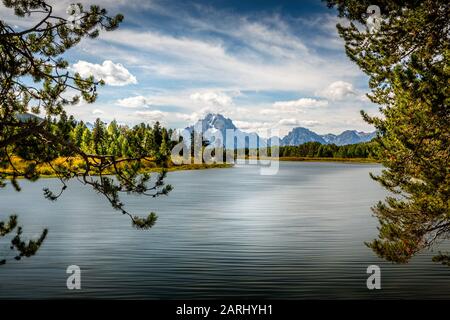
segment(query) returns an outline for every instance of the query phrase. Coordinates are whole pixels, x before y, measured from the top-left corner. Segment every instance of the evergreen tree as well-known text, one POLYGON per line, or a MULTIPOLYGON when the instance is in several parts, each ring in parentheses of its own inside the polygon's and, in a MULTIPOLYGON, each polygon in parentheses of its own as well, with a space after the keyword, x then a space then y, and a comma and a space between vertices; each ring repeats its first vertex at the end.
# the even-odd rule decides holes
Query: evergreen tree
MULTIPOLYGON (((450 123, 449 100, 450 53, 449 40, 450 4, 447 0, 401 1, 386 0, 380 1, 340 0, 328 0, 328 6, 338 8, 339 16, 347 18, 353 22, 348 26, 338 25, 339 34, 344 39, 347 55, 370 77, 369 84, 372 92, 367 96, 375 103, 379 104, 383 117, 372 117, 363 112, 364 119, 375 126, 380 133, 379 142, 380 154, 384 167, 382 175, 372 177, 397 196, 390 196, 372 208, 380 223, 379 238, 368 244, 380 257, 395 262, 406 262, 415 254, 450 236, 450 123), (364 16, 369 5, 379 5, 382 14, 380 27, 371 31, 358 29, 357 25, 365 22, 364 16)), ((449 256, 440 253, 434 260, 449 264, 449 256)))
POLYGON ((107 153, 111 155, 115 155, 119 156, 120 154, 119 155, 120 147, 119 149, 118 139, 120 134, 120 130, 116 120, 114 120, 108 125, 107 130, 107 135, 109 138, 109 140, 107 144, 107 153))
POLYGON ((163 137, 162 136, 162 132, 161 127, 159 121, 156 121, 153 127, 153 144, 152 148, 157 152, 160 145, 161 145, 163 137))
POLYGON ((118 154, 118 156, 124 156, 126 153, 127 149, 126 140, 123 135, 120 135, 117 140, 118 154))
POLYGON ((94 127, 92 133, 92 137, 93 147, 96 154, 104 154, 106 149, 105 147, 106 137, 106 132, 104 123, 98 118, 97 118, 94 124, 94 127))
POLYGON ((80 146, 81 150, 86 153, 93 153, 92 132, 86 127, 85 127, 82 134, 80 146))
POLYGON ((82 121, 78 124, 77 124, 71 135, 71 142, 77 146, 77 147, 81 147, 81 144, 84 131, 85 130, 87 129, 83 121, 82 121))

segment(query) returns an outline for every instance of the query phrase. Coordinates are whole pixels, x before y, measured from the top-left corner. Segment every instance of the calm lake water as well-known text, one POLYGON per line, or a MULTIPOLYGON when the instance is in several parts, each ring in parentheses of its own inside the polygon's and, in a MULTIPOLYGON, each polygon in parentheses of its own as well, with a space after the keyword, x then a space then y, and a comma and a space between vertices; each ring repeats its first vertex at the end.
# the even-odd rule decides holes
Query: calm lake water
MULTIPOLYGON (((380 166, 369 164, 318 163, 282 162, 279 174, 272 176, 261 176, 257 167, 244 165, 229 169, 175 172, 169 174, 168 181, 176 188, 169 196, 157 199, 133 196, 124 197, 130 211, 142 214, 154 211, 160 216, 157 223, 150 231, 133 230, 127 217, 111 209, 106 200, 74 180, 59 201, 51 202, 43 198, 42 187, 58 188, 56 179, 42 179, 34 183, 23 181, 20 194, 9 187, 0 191, 0 219, 12 213, 18 214, 27 235, 36 235, 44 226, 49 228, 48 238, 37 255, 19 262, 13 261, 0 267, 0 298, 271 298, 445 298, 450 298, 450 268, 431 262, 432 253, 423 253, 405 265, 394 265, 380 260, 362 242, 375 238, 377 222, 371 215, 370 206, 387 194, 369 177, 369 172, 380 173, 380 166), (77 264, 82 269, 82 290, 70 292, 66 287, 66 267, 77 264), (381 290, 369 291, 366 287, 366 268, 373 263, 381 267, 381 290)), ((0 245, 0 260, 9 250, 4 240, 0 245)))

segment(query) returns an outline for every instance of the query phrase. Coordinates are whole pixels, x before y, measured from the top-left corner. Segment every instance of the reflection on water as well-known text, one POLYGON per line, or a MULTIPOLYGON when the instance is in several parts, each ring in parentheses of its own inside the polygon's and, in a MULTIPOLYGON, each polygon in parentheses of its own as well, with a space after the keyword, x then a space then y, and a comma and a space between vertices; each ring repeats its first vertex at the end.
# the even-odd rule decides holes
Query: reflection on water
MULTIPOLYGON (((112 210, 105 200, 74 180, 58 202, 49 202, 42 197, 42 187, 59 185, 56 179, 43 179, 35 183, 23 182, 23 192, 17 193, 9 187, 0 191, 0 218, 16 212, 28 235, 37 235, 43 227, 49 227, 49 236, 37 256, 0 267, 0 298, 58 298, 62 297, 107 298, 321 298, 448 298, 450 294, 450 268, 431 263, 432 252, 416 256, 408 265, 394 265, 381 261, 362 243, 376 236, 377 221, 372 217, 369 207, 385 196, 384 191, 367 176, 369 172, 379 172, 379 165, 330 163, 281 163, 279 174, 272 176, 261 176, 257 167, 241 165, 234 168, 169 173, 168 180, 176 189, 167 197, 155 199, 127 195, 124 199, 130 211, 143 214, 155 211, 159 216, 157 224, 149 231, 134 230, 126 217, 112 210), (66 289, 66 267, 75 264, 82 268, 82 291, 70 291, 66 289), (366 267, 374 263, 381 267, 382 291, 369 291, 366 287, 366 267)), ((0 257, 8 252, 6 242, 1 242, 0 257)))

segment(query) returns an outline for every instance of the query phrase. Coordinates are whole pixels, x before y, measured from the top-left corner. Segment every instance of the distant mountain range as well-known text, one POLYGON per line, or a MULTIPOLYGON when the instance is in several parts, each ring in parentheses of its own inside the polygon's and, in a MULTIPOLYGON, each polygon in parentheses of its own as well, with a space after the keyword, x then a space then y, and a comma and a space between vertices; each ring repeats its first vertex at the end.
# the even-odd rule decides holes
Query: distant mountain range
MULTIPOLYGON (((186 128, 189 132, 195 131, 204 133, 204 138, 211 142, 231 148, 235 147, 240 148, 246 147, 255 148, 260 145, 267 145, 267 140, 258 136, 256 133, 247 133, 240 130, 234 125, 231 119, 227 118, 220 114, 210 114, 206 115, 204 119, 199 120, 193 125, 186 128), (226 136, 226 130, 233 130, 236 137, 235 141, 227 141, 226 136), (224 141, 215 141, 214 133, 220 131, 224 141)), ((371 141, 376 136, 376 132, 367 133, 354 130, 347 130, 338 135, 330 134, 320 135, 306 128, 300 127, 296 127, 289 132, 285 137, 281 138, 276 137, 277 145, 285 146, 294 145, 299 145, 308 142, 318 142, 322 144, 334 144, 339 146, 344 145, 353 144, 371 141)))
MULTIPOLYGON (((44 119, 40 117, 30 113, 20 113, 22 114, 17 114, 16 116, 19 121, 24 122, 37 119, 39 121, 45 120, 44 119)), ((93 130, 95 125, 89 122, 84 123, 89 130, 93 130)))
POLYGON ((334 144, 339 146, 359 143, 371 141, 376 136, 376 132, 367 133, 363 132, 359 132, 355 130, 347 130, 338 135, 333 134, 329 134, 321 135, 315 133, 308 129, 301 127, 294 128, 287 136, 281 139, 281 145, 285 146, 288 145, 296 145, 308 142, 318 142, 322 144, 334 144))
POLYGON ((21 122, 26 122, 32 120, 37 120, 38 122, 43 120, 43 119, 33 114, 27 113, 22 113, 20 114, 16 114, 17 119, 21 122))

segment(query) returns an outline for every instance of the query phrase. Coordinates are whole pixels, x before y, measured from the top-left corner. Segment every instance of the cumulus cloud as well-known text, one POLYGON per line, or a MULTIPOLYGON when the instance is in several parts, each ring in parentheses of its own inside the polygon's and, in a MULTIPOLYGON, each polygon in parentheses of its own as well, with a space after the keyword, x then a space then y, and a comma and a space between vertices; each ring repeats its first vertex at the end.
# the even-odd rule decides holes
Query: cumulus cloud
POLYGON ((93 115, 100 115, 104 114, 104 111, 100 109, 94 109, 92 112, 93 115))
POLYGON ((326 88, 320 92, 318 94, 322 96, 334 101, 338 100, 342 100, 350 96, 355 96, 356 94, 355 92, 352 84, 348 82, 342 81, 337 81, 332 83, 326 88))
POLYGON ((264 116, 268 116, 279 115, 280 113, 280 111, 276 109, 265 108, 267 109, 263 109, 259 111, 260 114, 264 116))
POLYGON ((316 120, 304 120, 300 122, 301 125, 308 126, 312 126, 310 127, 316 126, 321 124, 321 122, 316 120))
POLYGON ((134 96, 136 97, 131 97, 117 100, 116 104, 123 107, 128 108, 136 108, 147 107, 152 104, 150 100, 147 98, 143 96, 134 96))
POLYGON ((150 110, 146 111, 136 111, 135 114, 140 117, 144 118, 145 120, 156 121, 160 121, 164 119, 166 117, 167 113, 159 110, 150 110))
POLYGON ((269 122, 260 122, 240 121, 233 121, 234 123, 239 129, 244 130, 253 131, 257 131, 265 129, 269 129, 269 128, 273 127, 273 124, 269 122))
POLYGON ((288 118, 290 119, 281 119, 278 123, 278 125, 283 126, 311 126, 309 127, 317 125, 321 122, 314 120, 300 120, 292 118, 288 118))
POLYGON ((289 109, 299 109, 311 107, 323 107, 328 105, 328 101, 324 100, 320 100, 309 98, 301 98, 297 100, 284 101, 280 101, 276 102, 273 105, 275 108, 284 110, 289 109))
POLYGON ((202 102, 207 104, 211 104, 215 106, 223 107, 231 105, 233 102, 233 98, 228 95, 224 93, 214 92, 197 92, 190 95, 190 99, 194 100, 195 101, 202 102))
POLYGON ((279 125, 288 126, 292 126, 299 125, 300 121, 296 119, 292 119, 293 118, 289 119, 281 119, 278 123, 279 125))
POLYGON ((71 67, 76 72, 77 72, 83 77, 87 77, 93 75, 96 80, 103 80, 107 84, 113 86, 123 86, 131 84, 137 84, 137 80, 123 65, 119 63, 115 64, 110 60, 106 60, 101 64, 95 64, 80 60, 71 67))

